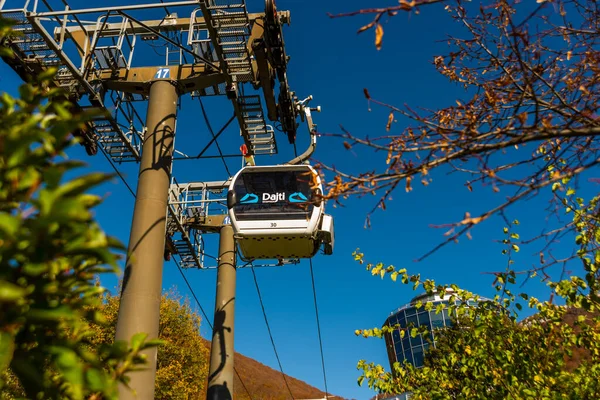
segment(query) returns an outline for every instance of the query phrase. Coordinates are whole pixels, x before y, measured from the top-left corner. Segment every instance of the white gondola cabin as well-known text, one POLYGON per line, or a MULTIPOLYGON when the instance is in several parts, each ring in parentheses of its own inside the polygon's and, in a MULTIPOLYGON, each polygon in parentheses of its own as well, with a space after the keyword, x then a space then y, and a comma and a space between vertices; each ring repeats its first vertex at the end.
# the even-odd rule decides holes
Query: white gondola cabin
POLYGON ((324 202, 322 196, 322 184, 318 173, 310 165, 281 165, 277 166, 246 166, 233 177, 228 193, 228 201, 229 215, 242 256, 246 259, 280 259, 307 258, 313 257, 324 243, 324 254, 331 254, 333 250, 333 221, 330 215, 324 215, 324 202))

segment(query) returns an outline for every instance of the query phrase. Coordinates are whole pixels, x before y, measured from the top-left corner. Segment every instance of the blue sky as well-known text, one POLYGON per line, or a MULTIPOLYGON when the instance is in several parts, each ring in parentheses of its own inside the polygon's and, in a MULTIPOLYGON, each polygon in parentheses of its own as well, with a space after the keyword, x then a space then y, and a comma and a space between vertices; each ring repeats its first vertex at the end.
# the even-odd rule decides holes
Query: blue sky
MULTIPOLYGON (((373 215, 371 229, 364 229, 365 216, 378 198, 350 199, 341 207, 326 209, 335 217, 336 239, 335 255, 329 257, 318 255, 313 259, 329 391, 346 398, 367 399, 375 395, 370 390, 356 385, 358 359, 365 359, 387 365, 384 341, 355 337, 354 329, 379 327, 391 311, 409 301, 416 293, 401 284, 373 277, 352 259, 351 253, 358 247, 372 260, 393 264, 441 283, 454 283, 485 296, 493 296, 492 278, 484 272, 504 270, 507 258, 501 255, 502 221, 497 217, 472 230, 473 239, 450 245, 420 263, 413 261, 444 239, 443 231, 429 226, 460 220, 466 211, 475 214, 501 202, 506 194, 494 194, 490 188, 478 188, 471 194, 464 185, 466 177, 433 171, 433 183, 427 187, 415 183, 413 192, 396 191, 386 210, 373 215)), ((383 50, 376 51, 372 31, 356 36, 356 29, 370 21, 369 16, 331 20, 327 14, 354 10, 365 6, 395 4, 395 1, 336 0, 324 1, 278 0, 278 9, 291 10, 292 24, 284 30, 287 51, 291 58, 288 75, 291 87, 302 98, 313 94, 312 106, 321 105, 324 112, 313 116, 320 132, 340 132, 339 124, 358 136, 377 136, 386 134, 387 111, 375 107, 369 112, 362 88, 368 88, 372 96, 384 102, 434 108, 449 105, 465 94, 434 71, 433 56, 445 53, 447 34, 460 32, 441 6, 426 7, 418 14, 401 14, 384 24, 385 32, 383 50)), ((263 268, 256 271, 270 324, 285 373, 324 390, 308 260, 299 265, 280 268, 263 268)), ((268 337, 250 270, 239 270, 238 275, 235 349, 277 370, 277 363, 268 337)), ((98 190, 106 201, 97 209, 97 218, 104 229, 124 242, 128 239, 134 200, 122 183, 116 180, 98 190)), ((342 168, 384 166, 386 156, 360 150, 348 152, 339 140, 324 138, 319 141, 315 159, 342 168)), ((177 147, 192 154, 200 150, 210 137, 201 116, 197 100, 183 99, 178 121, 177 147)), ((173 173, 179 182, 225 179, 227 175, 220 160, 176 162, 173 173)), ((518 232, 523 236, 536 234, 544 224, 543 202, 533 200, 522 204, 508 215, 521 221, 518 232)), ((216 270, 189 270, 185 273, 211 319, 214 306, 216 270)), ((231 115, 231 104, 223 99, 205 99, 213 127, 216 131, 231 115)), ((164 289, 176 286, 183 295, 190 295, 174 265, 167 262, 164 269, 164 289)), ((89 170, 111 172, 110 166, 101 155, 90 158, 77 146, 69 156, 89 162, 89 170)), ((292 149, 282 133, 279 138, 279 155, 271 158, 257 158, 257 164, 283 163, 292 157, 292 149)), ((0 63, 0 84, 3 90, 14 91, 19 78, 5 65, 0 63)), ((223 147, 235 151, 241 143, 237 126, 231 126, 220 141, 223 147)), ((518 269, 528 268, 535 260, 535 249, 524 249, 516 259, 518 269)), ((122 170, 134 188, 137 165, 125 165, 122 170)), ((530 283, 529 291, 540 296, 545 294, 542 284, 530 283)), ((250 0, 247 8, 252 12, 262 11, 262 1, 250 0)), ((307 142, 306 125, 299 129, 299 150, 307 142)), ((227 161, 233 174, 241 165, 241 158, 227 161)), ((390 133, 401 134, 404 121, 398 121, 390 133)), ((70 1, 74 8, 86 7, 86 1, 70 1)), ((103 280, 110 289, 116 285, 116 278, 103 280)), ((208 326, 204 323, 201 331, 204 337, 210 337, 208 326)), ((124 0, 104 1, 106 5, 123 4, 124 0)), ((216 254, 216 243, 212 237, 208 242, 216 254)), ((161 12, 147 13, 148 17, 162 16, 161 12)), ((565 251, 571 243, 557 245, 565 251)))

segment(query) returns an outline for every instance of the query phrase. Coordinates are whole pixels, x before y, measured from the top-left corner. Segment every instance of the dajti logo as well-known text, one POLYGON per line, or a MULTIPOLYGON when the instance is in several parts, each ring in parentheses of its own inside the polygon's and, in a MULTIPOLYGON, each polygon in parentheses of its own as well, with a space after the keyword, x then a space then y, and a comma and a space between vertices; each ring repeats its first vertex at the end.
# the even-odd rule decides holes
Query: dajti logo
POLYGON ((256 194, 248 193, 240 200, 240 204, 253 204, 258 203, 259 199, 257 195, 256 194))
POLYGON ((291 194, 289 197, 289 201, 292 203, 303 203, 308 201, 308 198, 303 194, 299 192, 298 192, 291 194))
POLYGON ((285 201, 285 194, 286 193, 283 192, 279 193, 272 193, 274 194, 267 193, 263 193, 262 198, 262 202, 265 203, 274 203, 280 201, 285 201))

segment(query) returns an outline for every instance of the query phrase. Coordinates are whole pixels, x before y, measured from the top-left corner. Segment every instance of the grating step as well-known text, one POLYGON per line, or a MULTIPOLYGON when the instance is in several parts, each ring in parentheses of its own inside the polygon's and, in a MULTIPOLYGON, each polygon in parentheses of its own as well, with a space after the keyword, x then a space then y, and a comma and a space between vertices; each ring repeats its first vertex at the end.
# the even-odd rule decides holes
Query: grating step
MULTIPOLYGON (((225 61, 227 61, 228 62, 228 65, 230 65, 229 63, 233 61, 234 65, 242 66, 242 64, 245 66, 249 64, 248 62, 247 62, 249 58, 247 57, 225 57, 225 61)), ((225 53, 224 53, 225 55, 227 54, 225 53)))
POLYGON ((262 108, 261 104, 248 104, 240 103, 240 108, 241 106, 242 111, 246 116, 250 117, 250 113, 254 112, 255 113, 262 112, 262 108))
POLYGON ((244 7, 246 5, 242 3, 243 4, 234 4, 216 5, 212 5, 207 7, 207 9, 212 10, 219 10, 236 9, 236 10, 244 7))
POLYGON ((219 21, 229 19, 240 19, 247 20, 247 13, 244 11, 236 11, 238 12, 217 13, 212 14, 212 19, 215 20, 219 21))
POLYGON ((273 142, 272 138, 268 137, 263 139, 251 138, 251 143, 256 147, 265 145, 267 146, 271 146, 273 142))
POLYGON ((224 60, 227 61, 227 66, 231 69, 229 70, 234 70, 239 72, 240 70, 243 71, 251 72, 250 64, 247 62, 240 62, 238 61, 224 60))
POLYGON ((28 46, 28 50, 26 51, 37 51, 35 52, 42 51, 46 51, 51 50, 45 43, 41 43, 39 44, 32 44, 28 46))
POLYGON ((55 66, 63 64, 61 63, 63 62, 59 59, 42 59, 42 64, 44 65, 51 66, 55 66))
POLYGON ((26 27, 22 28, 14 28, 13 31, 18 32, 22 35, 18 35, 17 37, 21 37, 25 36, 26 37, 29 35, 34 35, 38 33, 31 27, 26 27))
POLYGON ((257 116, 254 118, 245 118, 244 120, 247 125, 256 124, 265 124, 264 118, 262 118, 262 114, 261 116, 257 116))
POLYGON ((222 28, 217 30, 217 36, 220 38, 230 37, 249 36, 248 32, 244 29, 231 28, 227 29, 222 28))
MULTIPOLYGON (((231 53, 238 54, 245 54, 246 52, 246 47, 244 46, 230 46, 230 45, 226 43, 220 45, 224 48, 222 50, 224 54, 233 54, 231 53)), ((244 59, 246 58, 241 58, 244 59)))

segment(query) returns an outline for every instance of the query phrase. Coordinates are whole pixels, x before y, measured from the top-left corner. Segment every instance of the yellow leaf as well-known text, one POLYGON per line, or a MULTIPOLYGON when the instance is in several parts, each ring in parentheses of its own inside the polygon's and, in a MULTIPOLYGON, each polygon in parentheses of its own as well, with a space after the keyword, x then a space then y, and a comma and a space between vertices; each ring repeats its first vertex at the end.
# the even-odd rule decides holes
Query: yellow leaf
POLYGON ((360 33, 370 28, 372 28, 375 22, 372 22, 360 28, 357 32, 358 33, 360 33))
POLYGON ((375 45, 378 51, 379 49, 380 51, 382 44, 382 40, 384 33, 382 26, 378 23, 376 26, 375 33, 376 34, 375 41, 375 45))
POLYGON ((394 114, 393 111, 391 111, 388 117, 388 121, 386 127, 386 131, 390 131, 394 118, 394 114))

